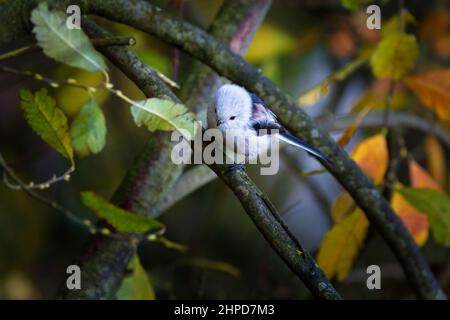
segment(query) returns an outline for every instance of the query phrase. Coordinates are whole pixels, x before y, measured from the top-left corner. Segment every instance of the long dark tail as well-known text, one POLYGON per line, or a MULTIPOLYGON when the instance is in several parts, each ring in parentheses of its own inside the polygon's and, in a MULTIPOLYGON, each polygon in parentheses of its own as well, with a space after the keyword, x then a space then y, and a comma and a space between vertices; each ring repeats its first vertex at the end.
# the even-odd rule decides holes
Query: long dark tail
POLYGON ((329 159, 324 156, 321 152, 307 144, 306 142, 299 138, 298 138, 287 132, 283 132, 279 134, 281 140, 282 140, 290 144, 298 147, 304 150, 318 158, 323 160, 330 163, 329 159))

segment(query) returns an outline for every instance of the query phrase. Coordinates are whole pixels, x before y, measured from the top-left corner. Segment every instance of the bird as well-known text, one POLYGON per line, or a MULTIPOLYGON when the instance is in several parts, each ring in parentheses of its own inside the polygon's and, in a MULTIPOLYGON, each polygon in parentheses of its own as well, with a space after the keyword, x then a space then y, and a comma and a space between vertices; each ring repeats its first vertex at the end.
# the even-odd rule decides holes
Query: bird
POLYGON ((294 136, 279 123, 276 116, 264 103, 257 95, 249 92, 244 88, 235 84, 224 84, 216 92, 214 98, 207 111, 207 122, 208 128, 218 129, 227 140, 230 137, 236 138, 242 142, 233 147, 233 151, 243 156, 248 161, 257 158, 261 153, 266 152, 272 146, 275 139, 277 139, 304 150, 315 157, 328 163, 328 159, 318 150, 299 138, 294 136))

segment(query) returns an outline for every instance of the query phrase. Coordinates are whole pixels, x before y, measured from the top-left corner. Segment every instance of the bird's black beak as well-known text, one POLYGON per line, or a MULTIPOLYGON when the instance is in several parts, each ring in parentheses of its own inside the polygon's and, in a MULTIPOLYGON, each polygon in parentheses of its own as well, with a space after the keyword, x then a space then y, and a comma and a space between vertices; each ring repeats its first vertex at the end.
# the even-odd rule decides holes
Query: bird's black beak
POLYGON ((219 127, 223 122, 224 121, 218 120, 217 121, 216 126, 219 127))

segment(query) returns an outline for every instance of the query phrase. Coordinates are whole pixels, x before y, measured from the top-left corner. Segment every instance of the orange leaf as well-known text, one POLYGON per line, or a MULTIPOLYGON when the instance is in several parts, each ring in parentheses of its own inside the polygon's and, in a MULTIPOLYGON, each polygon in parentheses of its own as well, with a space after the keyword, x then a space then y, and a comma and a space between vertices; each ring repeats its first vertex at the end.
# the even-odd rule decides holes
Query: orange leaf
POLYGON ((447 33, 435 39, 434 40, 432 45, 433 51, 438 57, 442 58, 446 58, 450 57, 450 33, 447 33))
POLYGON ((411 186, 417 188, 427 188, 432 189, 438 191, 442 191, 442 189, 439 185, 416 161, 413 160, 409 162, 409 171, 411 186))
POLYGON ((425 106, 433 111, 441 118, 445 120, 450 120, 450 69, 439 69, 441 70, 428 71, 428 72, 411 76, 405 78, 405 85, 414 92, 425 106))
POLYGON ((378 134, 363 140, 359 143, 351 153, 351 157, 361 168, 365 174, 372 178, 375 184, 380 183, 383 179, 387 168, 388 162, 388 153, 386 141, 385 136, 381 134, 378 134))
POLYGON ((424 245, 428 237, 429 233, 429 228, 428 217, 422 213, 417 210, 407 202, 405 198, 397 192, 394 192, 391 201, 391 205, 395 212, 399 216, 403 223, 415 240, 416 244, 420 246, 424 245))
POLYGON ((443 8, 441 8, 428 15, 420 25, 419 33, 419 37, 423 40, 429 39, 433 39, 445 32, 445 31, 450 24, 450 11, 443 8))
POLYGON ((355 204, 353 200, 353 199, 348 192, 344 191, 338 196, 332 206, 331 211, 331 216, 334 222, 337 223, 341 222, 344 218, 348 216, 355 208, 355 204))
POLYGON ((441 185, 444 185, 446 178, 446 167, 445 154, 443 149, 441 145, 437 139, 434 136, 428 135, 425 141, 425 145, 427 160, 427 166, 433 179, 441 185))

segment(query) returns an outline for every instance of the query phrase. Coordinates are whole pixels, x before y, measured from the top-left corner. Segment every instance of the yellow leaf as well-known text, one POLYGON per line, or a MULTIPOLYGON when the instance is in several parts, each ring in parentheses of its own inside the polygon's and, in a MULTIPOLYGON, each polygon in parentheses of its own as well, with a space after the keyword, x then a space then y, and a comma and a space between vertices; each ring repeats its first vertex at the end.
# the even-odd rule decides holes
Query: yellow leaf
POLYGON ((381 134, 378 134, 363 140, 359 143, 351 153, 351 157, 361 168, 363 172, 373 180, 375 184, 380 183, 383 179, 387 168, 388 162, 388 153, 386 141, 385 136, 381 134))
POLYGON ((441 145, 437 139, 434 136, 428 135, 425 141, 425 145, 427 161, 427 166, 433 179, 440 185, 444 185, 446 178, 446 167, 445 154, 443 149, 441 145))
POLYGON ((343 281, 347 276, 363 243, 366 236, 369 223, 363 212, 359 209, 356 210, 339 223, 334 225, 324 238, 318 252, 317 261, 326 275, 330 278, 337 277, 338 281, 343 281))
POLYGON ((438 70, 430 71, 405 78, 405 85, 414 92, 425 106, 435 112, 438 116, 444 120, 450 120, 450 69, 440 69, 438 70))
POLYGON ((355 204, 352 197, 351 197, 349 193, 344 191, 337 197, 331 209, 331 216, 334 222, 337 223, 341 222, 344 218, 348 216, 355 208, 355 204))
POLYGON ((289 52, 295 48, 295 39, 286 32, 274 26, 264 22, 257 31, 253 40, 245 57, 249 62, 256 63, 262 62, 262 61, 273 58, 281 54, 289 52))
MULTIPOLYGON (((86 90, 71 86, 63 86, 56 91, 56 102, 69 117, 77 115, 81 109, 91 98, 90 94, 86 90)), ((91 85, 97 85, 104 82, 103 74, 98 72, 91 72, 80 69, 77 69, 61 65, 56 69, 55 78, 58 79, 65 80, 69 78, 75 79, 79 83, 91 85)), ((98 105, 102 105, 109 96, 109 92, 105 90, 97 90, 93 95, 98 105)))
POLYGON ((311 106, 316 103, 323 97, 328 95, 329 91, 330 82, 331 81, 327 80, 317 85, 300 95, 298 99, 298 103, 302 106, 311 106))
POLYGON ((385 22, 381 31, 382 37, 384 38, 391 34, 399 31, 404 29, 408 23, 415 23, 417 22, 415 18, 410 12, 404 10, 402 19, 397 15, 392 17, 386 22, 385 22), (399 24, 402 22, 403 26, 399 24))
POLYGON ((371 66, 374 75, 379 78, 388 78, 396 80, 401 78, 415 66, 419 52, 416 40, 414 36, 399 32, 394 32, 382 38, 371 58, 371 66))
POLYGON ((413 160, 409 162, 409 174, 410 178, 411 186, 415 188, 426 188, 431 189, 442 192, 442 189, 437 182, 433 180, 433 179, 418 163, 413 160))
MULTIPOLYGON (((391 80, 385 79, 383 80, 377 79, 368 90, 362 93, 362 94, 355 104, 352 106, 351 111, 355 112, 359 112, 363 110, 367 107, 369 107, 373 110, 384 110, 386 106, 386 98, 389 93, 390 85, 391 80)), ((391 105, 392 110, 398 110, 404 107, 409 106, 409 103, 406 94, 398 84, 394 89, 394 93, 392 98, 391 105)))
POLYGON ((320 98, 328 95, 330 86, 332 83, 343 80, 367 61, 368 57, 368 52, 363 52, 359 57, 350 62, 327 77, 319 83, 313 87, 309 89, 300 95, 298 99, 298 103, 303 106, 310 106, 318 102, 320 98))
POLYGON ((413 237, 416 243, 420 246, 424 245, 428 238, 429 232, 429 228, 428 217, 423 213, 419 211, 409 204, 405 198, 400 194, 398 192, 394 192, 391 201, 391 205, 393 209, 400 218, 405 226, 413 237))

